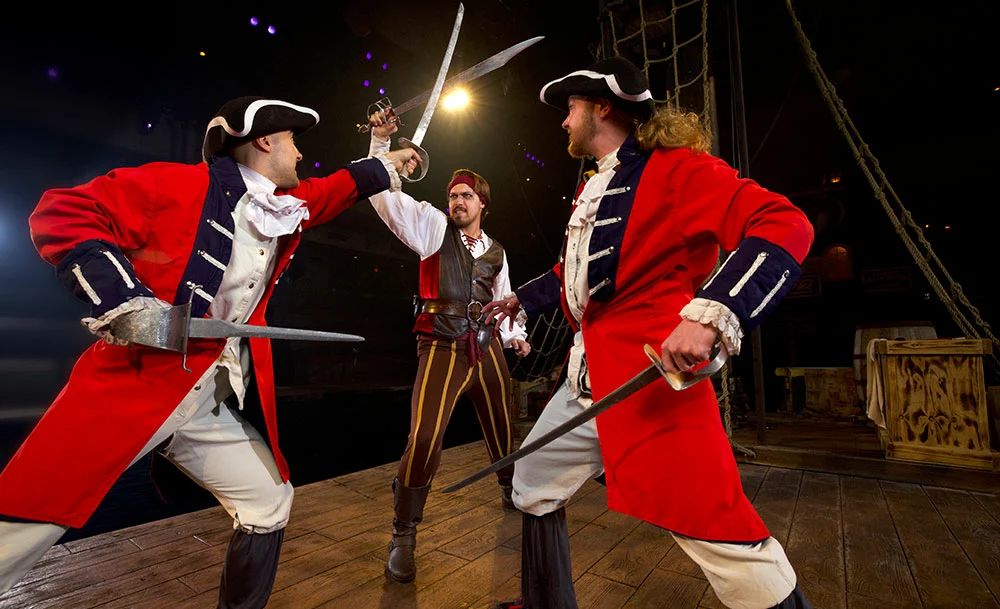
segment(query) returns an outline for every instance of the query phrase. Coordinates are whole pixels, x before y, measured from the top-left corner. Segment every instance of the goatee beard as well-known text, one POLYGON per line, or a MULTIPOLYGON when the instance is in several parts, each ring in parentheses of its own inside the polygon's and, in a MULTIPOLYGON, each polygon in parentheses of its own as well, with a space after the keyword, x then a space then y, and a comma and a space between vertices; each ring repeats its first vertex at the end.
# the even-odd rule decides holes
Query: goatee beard
POLYGON ((582 159, 587 158, 590 156, 588 152, 580 143, 575 141, 571 135, 567 149, 570 156, 575 159, 582 159))

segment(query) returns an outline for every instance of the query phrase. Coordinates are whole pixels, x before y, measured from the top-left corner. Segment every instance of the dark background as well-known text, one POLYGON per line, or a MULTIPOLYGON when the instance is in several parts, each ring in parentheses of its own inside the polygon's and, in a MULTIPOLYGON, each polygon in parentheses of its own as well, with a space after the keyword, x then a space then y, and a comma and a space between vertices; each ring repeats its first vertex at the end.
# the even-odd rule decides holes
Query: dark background
MULTIPOLYGON (((367 153, 368 140, 354 130, 381 87, 398 104, 432 85, 458 4, 434 0, 418 3, 243 4, 52 8, 40 4, 25 6, 0 37, 0 438, 0 463, 5 463, 64 382, 73 362, 91 339, 78 323, 88 306, 70 297, 32 247, 26 220, 44 189, 81 183, 116 167, 163 160, 198 162, 204 125, 227 99, 248 94, 276 97, 317 109, 322 122, 300 140, 300 177, 323 175, 367 153)), ((942 3, 920 10, 913 3, 816 0, 795 7, 821 63, 899 196, 950 271, 987 321, 997 318, 993 292, 998 124, 997 2, 942 3)), ((784 1, 761 0, 738 5, 750 178, 793 199, 812 219, 818 235, 804 272, 819 279, 820 294, 786 300, 762 330, 769 405, 778 400, 774 366, 851 366, 857 325, 929 320, 941 337, 958 335, 946 309, 933 294, 860 172, 807 67, 784 1), (892 268, 902 280, 889 292, 861 281, 866 271, 892 268), (850 253, 847 267, 830 258, 835 245, 850 253)), ((363 334, 367 340, 360 348, 275 343, 282 436, 297 485, 393 460, 402 452, 407 433, 409 390, 416 364, 410 300, 417 287, 417 257, 397 241, 364 201, 329 224, 307 234, 296 260, 271 302, 269 323, 363 334)), ((506 246, 514 286, 548 270, 558 255, 568 207, 582 165, 566 155, 561 112, 537 101, 544 83, 593 63, 601 34, 597 1, 469 0, 450 75, 517 42, 541 34, 546 39, 469 87, 474 103, 462 113, 438 108, 424 143, 433 158, 430 175, 407 191, 439 205, 452 168, 471 167, 489 179, 494 199, 484 228, 506 246)), ((147 480, 148 459, 128 472, 86 528, 69 535, 83 536, 213 503, 195 492, 163 506, 147 480)), ((733 165, 736 147, 731 2, 710 2, 709 53, 716 88, 718 153, 733 165)), ((449 446, 481 437, 470 407, 459 407, 445 441, 449 446)), ((750 350, 733 362, 752 394, 750 350)), ((618 15, 634 12, 635 2, 606 2, 618 15)), ((412 133, 421 108, 404 116, 403 136, 412 133)), ((647 11, 663 10, 668 4, 645 1, 647 11)))

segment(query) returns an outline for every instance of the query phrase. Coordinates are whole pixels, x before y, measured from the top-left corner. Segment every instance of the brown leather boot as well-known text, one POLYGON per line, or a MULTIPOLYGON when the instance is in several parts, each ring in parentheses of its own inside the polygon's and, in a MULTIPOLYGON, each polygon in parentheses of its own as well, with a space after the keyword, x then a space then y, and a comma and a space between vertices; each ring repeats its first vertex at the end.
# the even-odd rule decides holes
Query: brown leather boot
POLYGON ((395 580, 404 583, 414 581, 416 574, 416 568, 414 556, 417 526, 422 520, 422 514, 430 486, 416 487, 406 487, 396 478, 393 483, 395 516, 393 522, 393 537, 388 547, 389 551, 386 572, 395 580))

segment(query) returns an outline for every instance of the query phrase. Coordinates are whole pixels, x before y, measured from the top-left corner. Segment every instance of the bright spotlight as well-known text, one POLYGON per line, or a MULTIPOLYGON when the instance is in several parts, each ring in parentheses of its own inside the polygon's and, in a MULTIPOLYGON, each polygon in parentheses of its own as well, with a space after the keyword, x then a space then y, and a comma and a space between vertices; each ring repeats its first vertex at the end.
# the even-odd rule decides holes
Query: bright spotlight
POLYGON ((456 89, 456 90, 449 92, 442 101, 444 107, 448 110, 456 110, 461 109, 467 106, 469 102, 469 97, 467 93, 464 89, 456 89))

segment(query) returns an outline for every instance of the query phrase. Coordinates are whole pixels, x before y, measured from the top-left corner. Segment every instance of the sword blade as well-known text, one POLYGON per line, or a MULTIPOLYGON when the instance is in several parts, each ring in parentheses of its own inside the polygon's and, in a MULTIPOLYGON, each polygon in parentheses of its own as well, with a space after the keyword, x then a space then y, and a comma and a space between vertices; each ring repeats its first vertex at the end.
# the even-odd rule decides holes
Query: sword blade
POLYGON ((449 42, 443 60, 423 114, 410 141, 417 146, 421 145, 438 102, 447 74, 458 38, 464 13, 464 4, 460 3, 458 11, 449 42))
MULTIPOLYGON (((446 80, 443 87, 442 92, 476 79, 489 73, 505 65, 515 56, 524 50, 542 40, 545 36, 538 36, 518 43, 486 59, 461 73, 446 80)), ((427 101, 434 90, 428 89, 415 97, 393 108, 393 113, 397 115, 402 114, 427 101)))
POLYGON ((569 419, 531 442, 476 473, 456 483, 445 488, 440 492, 449 493, 458 490, 493 473, 538 450, 575 428, 594 418, 651 383, 662 375, 658 366, 654 364, 646 368, 632 379, 585 410, 569 419))
POLYGON ((254 326, 213 319, 195 318, 190 320, 188 338, 218 338, 239 337, 336 342, 361 342, 365 340, 362 336, 332 332, 265 326, 254 326))

